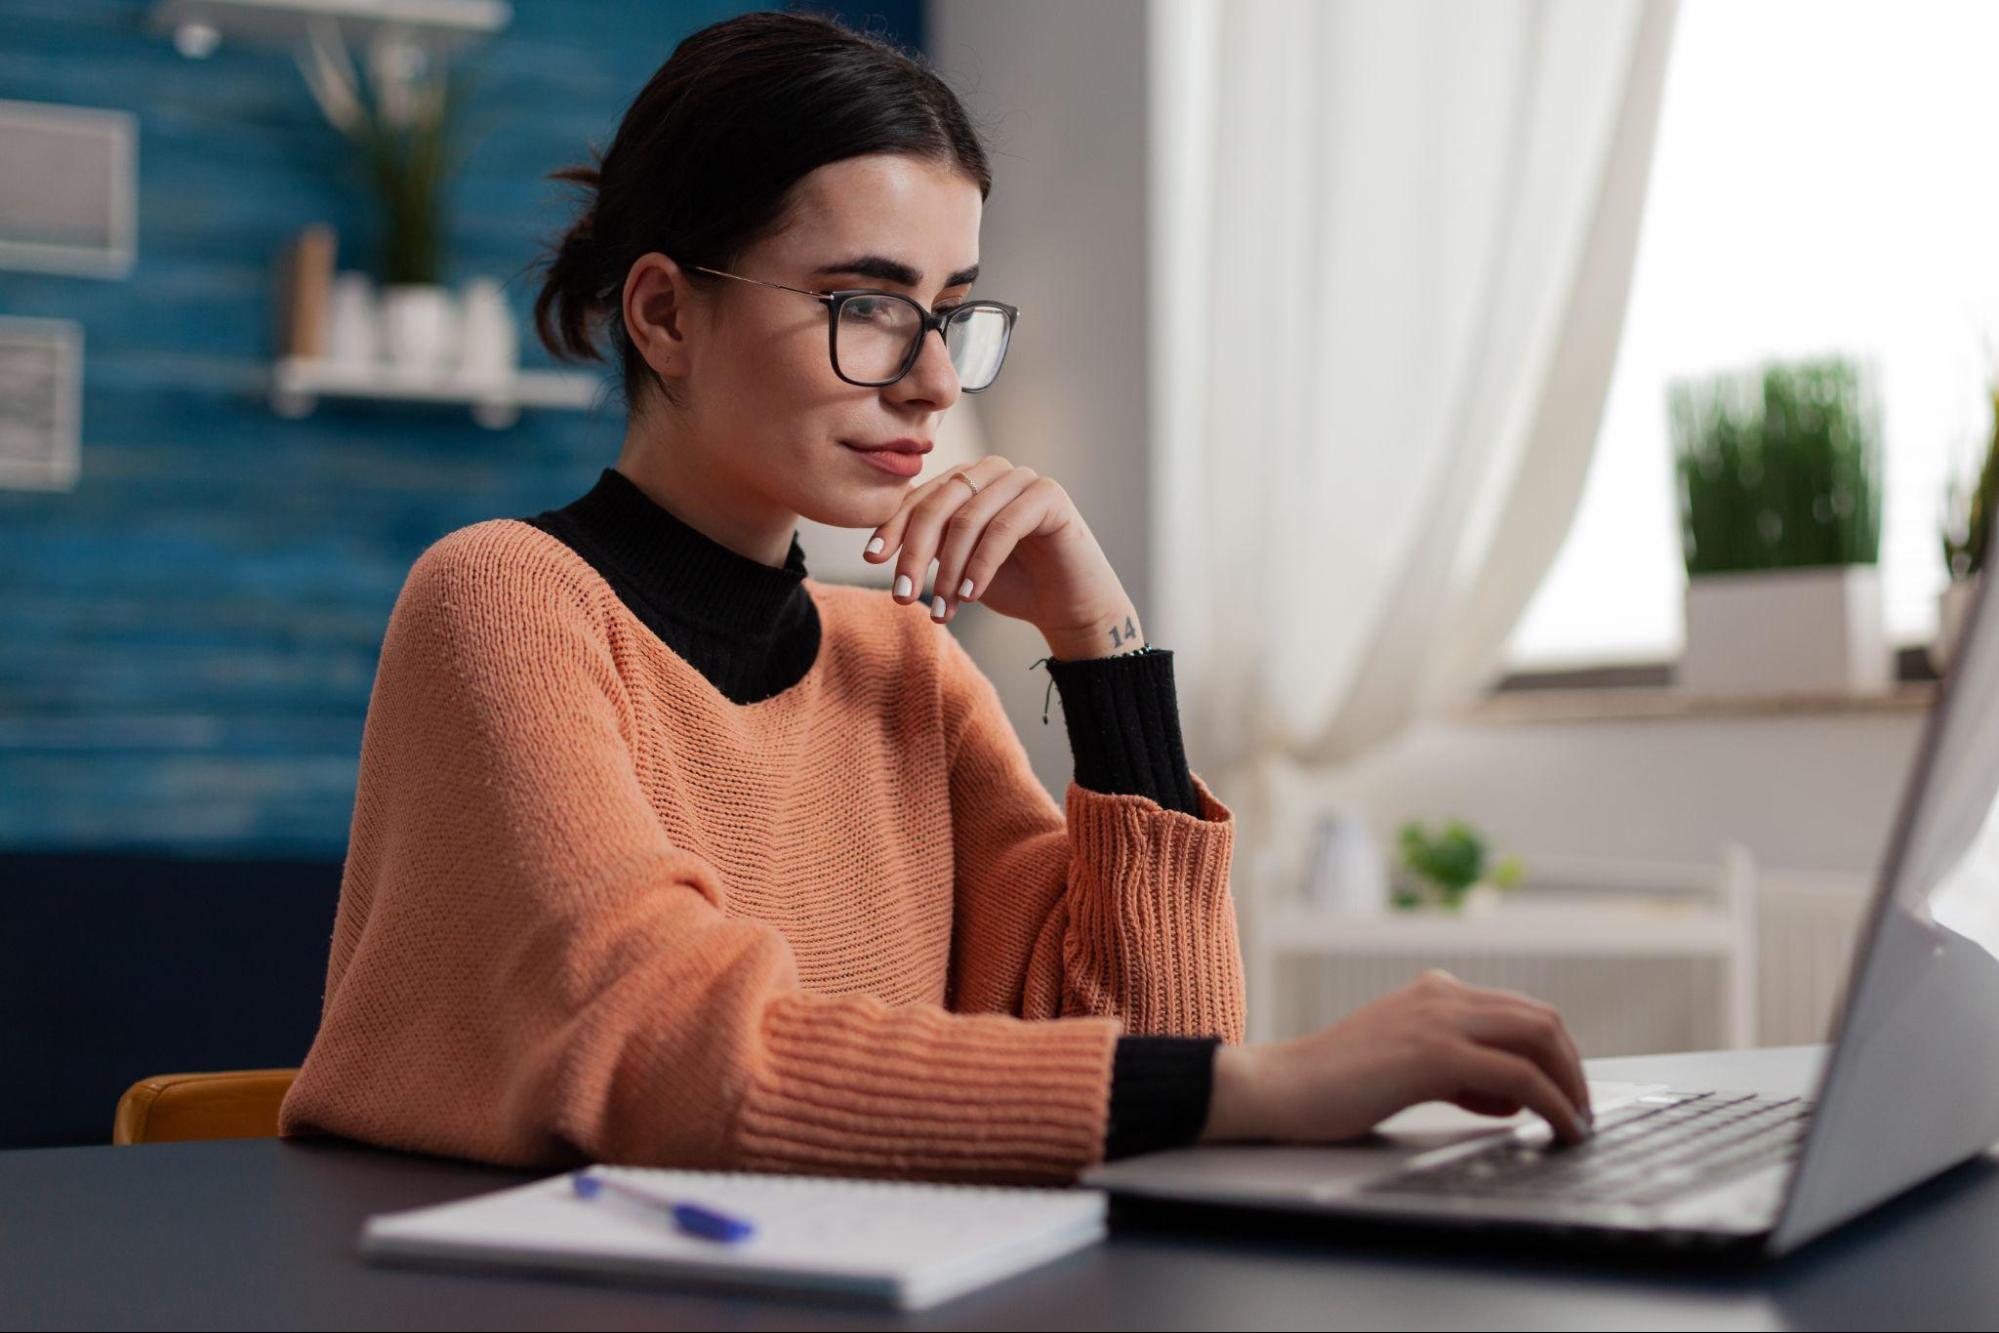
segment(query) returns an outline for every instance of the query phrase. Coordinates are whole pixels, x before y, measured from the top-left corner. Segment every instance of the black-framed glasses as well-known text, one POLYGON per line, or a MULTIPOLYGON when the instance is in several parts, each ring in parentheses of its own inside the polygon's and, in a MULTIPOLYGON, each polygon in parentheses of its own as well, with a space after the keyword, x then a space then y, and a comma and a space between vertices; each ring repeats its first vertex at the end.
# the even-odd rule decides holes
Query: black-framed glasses
POLYGON ((845 382, 865 387, 883 387, 903 379, 921 354, 922 341, 933 329, 940 331, 964 393, 977 393, 990 386, 1000 370, 1018 312, 1013 305, 986 299, 960 301, 934 313, 907 296, 876 289, 848 289, 821 292, 753 279, 693 264, 698 271, 811 296, 827 305, 829 326, 829 353, 835 373, 845 382))

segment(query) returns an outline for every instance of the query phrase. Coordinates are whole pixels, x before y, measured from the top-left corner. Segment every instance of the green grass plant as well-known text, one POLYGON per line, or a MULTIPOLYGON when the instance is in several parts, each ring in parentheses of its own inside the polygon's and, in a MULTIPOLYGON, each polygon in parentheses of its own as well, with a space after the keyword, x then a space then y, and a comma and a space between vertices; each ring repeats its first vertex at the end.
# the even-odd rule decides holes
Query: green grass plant
POLYGON ((1995 514, 1999 514, 1999 386, 1991 392, 1994 426, 1975 485, 1966 486, 1953 476, 1948 483, 1943 546, 1948 576, 1954 581, 1968 580, 1984 568, 1995 514))
POLYGON ((1876 564, 1879 557, 1882 502, 1880 404, 1871 369, 1850 357, 1833 355, 1792 363, 1769 362, 1757 368, 1674 380, 1667 392, 1686 570, 1690 576, 1758 570, 1876 564))

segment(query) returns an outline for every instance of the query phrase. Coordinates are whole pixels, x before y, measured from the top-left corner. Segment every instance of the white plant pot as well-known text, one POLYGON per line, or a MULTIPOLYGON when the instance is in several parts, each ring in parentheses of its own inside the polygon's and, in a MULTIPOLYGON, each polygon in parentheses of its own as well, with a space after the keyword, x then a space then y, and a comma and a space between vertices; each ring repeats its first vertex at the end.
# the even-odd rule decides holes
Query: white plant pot
POLYGON ((1676 683, 1688 692, 1707 695, 1768 695, 1802 693, 1880 693, 1893 683, 1892 654, 1885 637, 1878 565, 1851 565, 1828 568, 1791 569, 1700 575, 1688 580, 1685 601, 1686 649, 1676 672, 1676 683))
POLYGON ((373 280, 366 272, 346 271, 337 274, 331 289, 323 344, 329 361, 341 367, 357 369, 373 364, 379 357, 380 320, 377 310, 377 296, 373 280))
POLYGON ((1387 865, 1366 821, 1356 809, 1334 808, 1321 814, 1313 830, 1304 893, 1305 900, 1324 910, 1355 914, 1381 913, 1389 905, 1390 889, 1387 865))
POLYGON ((1962 635, 1963 627, 1978 586, 1978 574, 1969 579, 1949 581, 1939 595, 1938 630, 1928 649, 1931 664, 1940 675, 1948 668, 1962 635))
POLYGON ((384 287, 381 292, 382 346, 384 357, 399 370, 414 374, 433 372, 447 365, 453 336, 451 295, 444 286, 431 284, 397 284, 384 287))
POLYGON ((460 379, 471 384, 500 388, 511 383, 517 371, 518 340, 513 318, 500 283, 490 278, 476 278, 466 285, 460 298, 457 374, 460 379))

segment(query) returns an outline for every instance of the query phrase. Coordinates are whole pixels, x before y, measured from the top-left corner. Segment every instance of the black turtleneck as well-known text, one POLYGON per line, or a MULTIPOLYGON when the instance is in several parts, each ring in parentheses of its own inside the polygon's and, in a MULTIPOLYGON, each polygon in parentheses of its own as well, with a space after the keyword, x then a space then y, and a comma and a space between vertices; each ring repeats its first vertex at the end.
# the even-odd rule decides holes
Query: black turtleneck
POLYGON ((738 704, 754 703, 782 692, 807 674, 818 652, 821 628, 816 606, 801 584, 807 574, 804 553, 795 533, 784 566, 773 567, 719 544, 656 503, 623 474, 607 467, 591 490, 569 504, 524 520, 562 540, 593 566, 635 615, 676 654, 697 668, 727 698, 738 704))
MULTIPOLYGON (((773 567, 725 547, 671 513, 615 468, 605 468, 591 490, 564 506, 521 519, 566 543, 593 567, 641 622, 734 703, 749 704, 774 696, 801 680, 816 659, 822 634, 818 611, 802 582, 808 573, 795 532, 783 567, 773 567)), ((1183 747, 1169 649, 1126 657, 1076 660, 1045 659, 1061 698, 1078 784, 1093 791, 1142 794, 1170 809, 1200 815, 1183 747)), ((1135 1036, 1120 1036, 1114 1058, 1106 1159, 1192 1142, 1206 1121, 1217 1037, 1135 1036)))

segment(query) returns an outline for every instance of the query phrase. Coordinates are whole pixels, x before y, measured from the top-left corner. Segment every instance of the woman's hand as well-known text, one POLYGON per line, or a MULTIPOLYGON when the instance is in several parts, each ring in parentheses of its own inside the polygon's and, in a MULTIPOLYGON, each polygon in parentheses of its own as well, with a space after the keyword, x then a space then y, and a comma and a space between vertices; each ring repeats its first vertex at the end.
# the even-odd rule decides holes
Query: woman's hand
POLYGON ((934 590, 942 601, 941 614, 933 601, 933 621, 947 625, 963 601, 977 602, 1003 615, 1029 622, 1042 632, 1054 656, 1066 660, 1105 656, 1143 643, 1136 611, 1095 538, 1062 487, 1052 479, 990 455, 969 466, 954 468, 908 491, 898 512, 875 532, 864 557, 878 564, 894 558, 897 574, 894 596, 905 605, 920 598, 930 561, 939 561, 934 590), (964 473, 980 486, 977 494, 955 475, 964 473))
POLYGON ((1200 1141, 1269 1140, 1310 1143, 1355 1138, 1403 1107, 1431 1100, 1446 1100, 1473 1112, 1503 1117, 1528 1108, 1549 1121, 1559 1139, 1572 1143, 1588 1135, 1589 1102, 1579 1054, 1555 1009, 1515 992, 1470 986, 1434 970, 1316 1033, 1287 1042, 1217 1048, 1209 1115, 1200 1141))

